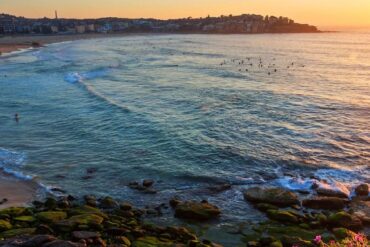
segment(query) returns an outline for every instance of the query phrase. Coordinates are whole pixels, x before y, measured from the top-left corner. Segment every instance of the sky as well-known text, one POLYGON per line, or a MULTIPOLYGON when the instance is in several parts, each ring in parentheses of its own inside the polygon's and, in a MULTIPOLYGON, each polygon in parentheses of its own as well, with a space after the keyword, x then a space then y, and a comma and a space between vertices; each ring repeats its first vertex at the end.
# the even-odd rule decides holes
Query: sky
POLYGON ((249 13, 265 15, 286 16, 300 23, 307 23, 322 27, 370 27, 370 0, 0 0, 0 12, 12 14, 19 16, 32 17, 54 17, 54 10, 57 10, 60 17, 69 18, 125 17, 131 18, 148 17, 166 19, 188 17, 198 17, 227 15, 231 14, 236 15, 245 13, 249 13))

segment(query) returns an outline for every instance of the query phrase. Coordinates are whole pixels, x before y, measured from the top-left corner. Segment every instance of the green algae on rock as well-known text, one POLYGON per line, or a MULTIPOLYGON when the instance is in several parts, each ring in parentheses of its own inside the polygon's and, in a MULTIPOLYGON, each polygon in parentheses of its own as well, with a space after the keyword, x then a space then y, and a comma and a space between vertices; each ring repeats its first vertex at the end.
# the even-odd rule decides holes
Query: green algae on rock
POLYGON ((252 187, 247 189, 244 193, 244 198, 248 201, 256 203, 266 203, 278 206, 288 206, 292 205, 299 204, 299 200, 297 195, 294 193, 290 191, 281 188, 275 187, 252 187))

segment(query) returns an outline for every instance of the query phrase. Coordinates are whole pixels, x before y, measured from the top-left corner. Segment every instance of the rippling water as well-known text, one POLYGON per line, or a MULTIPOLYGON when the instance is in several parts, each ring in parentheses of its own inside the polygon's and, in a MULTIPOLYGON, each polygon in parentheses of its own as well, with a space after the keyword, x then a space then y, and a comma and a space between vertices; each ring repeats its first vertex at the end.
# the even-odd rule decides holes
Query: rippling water
POLYGON ((44 48, 0 59, 0 163, 5 170, 19 176, 34 176, 45 185, 62 187, 71 193, 81 195, 92 192, 101 195, 107 194, 144 204, 153 200, 153 195, 139 196, 125 186, 129 181, 150 178, 156 179, 160 193, 154 197, 166 199, 175 194, 191 198, 207 198, 227 210, 223 217, 230 220, 252 218, 245 212, 250 208, 243 200, 240 192, 244 186, 262 183, 274 183, 294 189, 308 189, 312 178, 324 178, 343 182, 349 185, 370 180, 369 164, 370 156, 370 33, 324 33, 323 34, 251 35, 155 35, 76 41, 50 45, 44 48), (233 189, 219 194, 210 194, 206 187, 225 182, 235 185, 233 189), (84 179, 87 168, 98 168, 92 179, 84 179), (20 123, 16 123, 13 116, 17 111, 20 115, 20 123), (261 59, 263 67, 257 67, 261 59), (296 179, 290 179, 287 172, 296 179))

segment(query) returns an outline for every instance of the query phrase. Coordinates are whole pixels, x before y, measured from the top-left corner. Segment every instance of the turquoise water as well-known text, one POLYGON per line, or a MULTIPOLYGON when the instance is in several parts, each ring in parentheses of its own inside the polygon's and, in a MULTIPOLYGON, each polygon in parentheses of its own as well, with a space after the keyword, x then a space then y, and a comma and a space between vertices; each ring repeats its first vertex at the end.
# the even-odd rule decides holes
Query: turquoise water
POLYGON ((187 198, 207 198, 225 210, 223 219, 232 221, 254 217, 247 213, 251 206, 243 201, 241 192, 244 187, 256 184, 276 184, 293 189, 308 190, 313 180, 325 179, 342 182, 350 187, 361 181, 369 181, 370 141, 370 33, 324 33, 320 34, 258 35, 162 35, 135 36, 67 42, 4 57, 0 61, 0 164, 6 171, 24 179, 33 178, 46 186, 63 188, 69 193, 80 195, 91 193, 124 198, 140 205, 160 203, 175 195, 187 198), (157 181, 158 195, 139 195, 125 186, 129 181, 151 178, 157 181), (206 188, 219 183, 232 183, 233 189, 220 193, 212 193, 206 188), (97 168, 91 179, 86 177, 86 169, 97 168), (18 123, 14 120, 14 113, 19 113, 20 119, 18 123), (264 67, 257 66, 261 60, 264 67))

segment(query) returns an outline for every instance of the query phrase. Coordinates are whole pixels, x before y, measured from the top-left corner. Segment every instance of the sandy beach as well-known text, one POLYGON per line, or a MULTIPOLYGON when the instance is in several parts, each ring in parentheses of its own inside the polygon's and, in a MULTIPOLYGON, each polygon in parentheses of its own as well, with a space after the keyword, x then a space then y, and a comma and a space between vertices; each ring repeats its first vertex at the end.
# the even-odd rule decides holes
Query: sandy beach
POLYGON ((61 35, 26 35, 4 36, 0 36, 0 55, 3 54, 16 51, 23 49, 33 47, 33 43, 38 43, 42 45, 61 42, 85 39, 101 38, 112 37, 118 37, 130 35, 134 34, 125 34, 121 33, 109 34, 101 34, 93 33, 91 34, 83 34, 61 35))
POLYGON ((33 201, 37 194, 38 189, 40 189, 39 185, 33 181, 20 180, 12 176, 8 175, 3 172, 0 172, 0 201, 3 201, 0 205, 0 209, 9 207, 14 206, 19 206, 27 204, 33 201))

